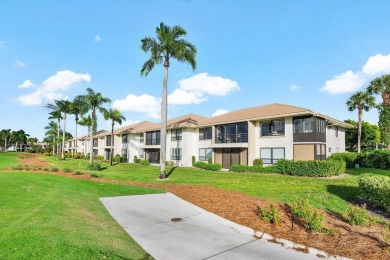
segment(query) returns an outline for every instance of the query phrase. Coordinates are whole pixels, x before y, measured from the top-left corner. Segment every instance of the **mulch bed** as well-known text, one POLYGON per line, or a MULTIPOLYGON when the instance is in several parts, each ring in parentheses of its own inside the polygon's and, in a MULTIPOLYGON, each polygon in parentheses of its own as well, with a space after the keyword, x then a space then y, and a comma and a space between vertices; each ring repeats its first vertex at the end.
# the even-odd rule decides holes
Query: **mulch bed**
MULTIPOLYGON (((185 200, 213 213, 227 219, 255 230, 267 233, 274 237, 287 239, 296 243, 319 249, 333 255, 343 256, 355 259, 390 259, 390 254, 388 250, 390 243, 385 240, 384 236, 387 231, 383 224, 377 224, 366 227, 356 226, 352 226, 344 222, 340 216, 330 212, 325 212, 326 223, 326 227, 334 232, 330 234, 314 233, 309 231, 297 222, 291 230, 291 209, 287 204, 274 202, 284 214, 281 225, 276 226, 262 220, 257 215, 258 207, 267 207, 271 201, 257 197, 253 197, 237 192, 228 191, 213 187, 181 184, 169 184, 161 183, 157 184, 123 181, 119 181, 97 178, 92 178, 89 174, 76 175, 72 173, 66 173, 61 171, 53 173, 40 171, 39 173, 61 175, 72 178, 85 179, 101 182, 139 186, 160 188, 170 192, 185 200)), ((33 158, 20 159, 21 165, 30 165, 50 168, 47 162, 37 157, 33 158)))

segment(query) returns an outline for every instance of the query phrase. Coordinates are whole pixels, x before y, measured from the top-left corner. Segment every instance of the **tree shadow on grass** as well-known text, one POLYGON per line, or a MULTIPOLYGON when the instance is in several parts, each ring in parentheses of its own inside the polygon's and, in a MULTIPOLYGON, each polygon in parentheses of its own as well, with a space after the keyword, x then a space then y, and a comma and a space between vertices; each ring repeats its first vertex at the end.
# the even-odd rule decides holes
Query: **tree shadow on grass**
POLYGON ((174 172, 177 167, 172 167, 168 173, 166 175, 167 178, 174 172))
POLYGON ((327 187, 327 191, 330 193, 335 195, 349 203, 356 203, 358 199, 358 197, 360 193, 359 187, 348 186, 342 185, 328 185, 327 187))

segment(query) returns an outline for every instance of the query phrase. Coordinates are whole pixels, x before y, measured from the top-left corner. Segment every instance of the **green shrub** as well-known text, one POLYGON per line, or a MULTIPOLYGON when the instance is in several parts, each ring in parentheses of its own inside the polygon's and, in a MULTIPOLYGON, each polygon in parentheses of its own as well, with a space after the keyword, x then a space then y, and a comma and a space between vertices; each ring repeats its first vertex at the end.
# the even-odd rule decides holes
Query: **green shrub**
POLYGON ((297 176, 324 177, 326 177, 341 174, 345 172, 346 166, 345 162, 340 160, 325 160, 303 161, 297 161, 282 159, 278 159, 276 166, 279 173, 297 176))
POLYGON ((212 164, 212 157, 209 157, 207 161, 208 161, 209 164, 212 164))
POLYGON ((63 169, 64 172, 68 172, 66 173, 72 172, 72 169, 71 169, 67 167, 63 169))
POLYGON ((194 166, 196 162, 196 157, 194 156, 192 156, 192 166, 194 166))
POLYGON ((358 180, 359 186, 361 190, 363 198, 367 200, 375 206, 380 207, 384 209, 388 212, 390 212, 390 177, 378 175, 374 175, 369 173, 359 176, 358 180))
POLYGON ((232 166, 231 164, 230 170, 236 172, 245 172, 264 173, 279 173, 279 172, 276 166, 272 165, 264 167, 262 166, 251 166, 234 164, 232 166))
POLYGON ((268 207, 269 208, 262 209, 259 207, 258 206, 259 213, 259 217, 266 221, 271 223, 275 225, 279 225, 281 221, 282 214, 278 207, 278 206, 275 205, 271 203, 268 207))
POLYGON ((341 160, 345 161, 347 169, 348 168, 353 168, 355 165, 358 155, 356 152, 344 152, 340 153, 332 153, 328 158, 328 160, 341 160))
POLYGON ((94 178, 100 178, 100 176, 96 173, 91 173, 90 176, 94 178))
POLYGON ((390 151, 388 150, 375 150, 373 151, 372 151, 361 153, 357 156, 356 162, 362 167, 370 168, 385 169, 390 169, 390 151))
POLYGON ((84 173, 80 171, 77 171, 73 174, 78 175, 82 175, 84 173))
POLYGON ((52 170, 50 171, 54 172, 58 172, 60 170, 56 167, 54 167, 50 169, 52 170))
POLYGON ((45 168, 42 170, 46 171, 49 171, 49 168, 45 168))
POLYGON ((104 160, 104 157, 100 155, 97 155, 93 156, 94 161, 95 160, 102 161, 104 160))
POLYGON ((96 171, 101 171, 102 169, 101 164, 98 162, 92 162, 94 163, 90 163, 87 165, 87 169, 89 170, 96 171))
POLYGON ((194 163, 194 166, 200 168, 207 170, 214 171, 218 171, 222 169, 222 165, 217 163, 215 164, 209 164, 204 162, 198 161, 194 163))
POLYGON ((172 161, 166 161, 165 164, 166 166, 173 167, 174 166, 174 162, 172 161))
POLYGON ((351 205, 344 216, 347 222, 351 225, 359 225, 364 226, 370 223, 371 219, 371 217, 369 213, 367 212, 366 207, 364 204, 362 207, 356 206, 351 205))
POLYGON ((263 166, 263 160, 259 158, 257 158, 253 160, 253 165, 256 166, 263 166))
POLYGON ((140 159, 136 156, 134 156, 134 160, 133 158, 134 163, 140 163, 141 159, 140 159))
POLYGON ((139 160, 139 163, 144 166, 149 166, 151 163, 147 160, 139 160))
POLYGON ((313 210, 312 214, 307 218, 305 220, 306 224, 305 225, 306 228, 317 232, 320 232, 324 230, 324 221, 325 217, 323 212, 321 212, 318 210, 313 210))
POLYGON ((304 219, 308 219, 312 213, 312 208, 310 204, 308 199, 307 199, 302 198, 298 200, 298 202, 292 204, 291 206, 293 213, 295 217, 304 219))

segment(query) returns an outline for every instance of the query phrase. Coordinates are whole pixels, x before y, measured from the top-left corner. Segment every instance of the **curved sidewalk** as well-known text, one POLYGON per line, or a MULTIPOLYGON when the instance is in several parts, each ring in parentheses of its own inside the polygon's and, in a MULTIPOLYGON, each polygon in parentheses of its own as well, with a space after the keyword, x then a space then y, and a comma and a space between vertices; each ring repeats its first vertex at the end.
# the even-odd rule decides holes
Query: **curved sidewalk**
POLYGON ((318 259, 315 255, 303 253, 295 250, 286 248, 278 244, 269 242, 265 239, 258 239, 253 236, 253 230, 227 220, 185 201, 170 193, 157 194, 101 198, 100 199, 109 212, 113 217, 132 238, 152 256, 157 259, 301 259, 318 259), (170 220, 179 218, 183 220, 175 222, 170 220))

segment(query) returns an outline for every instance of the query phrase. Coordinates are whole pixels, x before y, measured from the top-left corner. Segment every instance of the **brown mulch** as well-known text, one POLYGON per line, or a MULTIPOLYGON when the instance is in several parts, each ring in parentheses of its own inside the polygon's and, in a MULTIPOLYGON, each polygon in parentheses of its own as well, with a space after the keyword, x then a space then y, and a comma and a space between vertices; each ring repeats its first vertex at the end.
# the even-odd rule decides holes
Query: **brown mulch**
MULTIPOLYGON (((319 249, 333 255, 343 256, 355 259, 390 259, 390 254, 388 250, 390 243, 383 238, 387 231, 383 224, 377 224, 366 227, 356 226, 352 226, 343 221, 340 216, 330 212, 326 212, 326 228, 332 231, 330 234, 314 233, 307 230, 299 223, 295 223, 293 231, 291 228, 291 210, 287 204, 274 202, 285 214, 280 225, 276 226, 262 220, 257 216, 258 210, 258 206, 263 208, 268 206, 271 201, 257 197, 253 197, 237 192, 228 191, 213 187, 205 186, 178 184, 170 184, 160 183, 156 184, 125 181, 119 181, 97 178, 91 178, 89 174, 76 175, 60 171, 55 173, 47 172, 39 172, 42 173, 60 175, 73 178, 84 179, 89 179, 94 181, 139 186, 160 188, 170 192, 181 198, 215 214, 227 219, 255 230, 267 233, 275 237, 287 239, 296 243, 319 249)), ((51 167, 44 159, 36 158, 20 159, 21 165, 31 165, 41 167, 51 167)))

